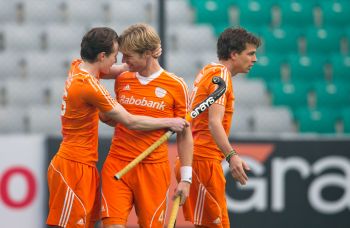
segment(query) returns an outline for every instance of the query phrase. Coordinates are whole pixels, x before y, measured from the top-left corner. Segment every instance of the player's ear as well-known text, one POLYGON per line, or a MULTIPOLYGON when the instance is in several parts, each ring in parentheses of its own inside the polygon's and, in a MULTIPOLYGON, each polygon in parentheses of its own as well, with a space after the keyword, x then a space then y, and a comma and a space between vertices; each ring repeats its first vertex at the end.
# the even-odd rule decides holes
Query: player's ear
POLYGON ((106 57, 106 53, 104 52, 100 52, 97 56, 97 61, 103 61, 106 57))
POLYGON ((159 58, 162 53, 162 49, 160 44, 159 44, 156 49, 152 51, 152 57, 155 58, 159 58))
POLYGON ((236 58, 238 54, 238 52, 234 51, 233 50, 230 54, 230 58, 233 60, 236 59, 236 58))
POLYGON ((153 53, 152 51, 148 50, 144 52, 143 55, 144 56, 147 58, 152 57, 153 53))

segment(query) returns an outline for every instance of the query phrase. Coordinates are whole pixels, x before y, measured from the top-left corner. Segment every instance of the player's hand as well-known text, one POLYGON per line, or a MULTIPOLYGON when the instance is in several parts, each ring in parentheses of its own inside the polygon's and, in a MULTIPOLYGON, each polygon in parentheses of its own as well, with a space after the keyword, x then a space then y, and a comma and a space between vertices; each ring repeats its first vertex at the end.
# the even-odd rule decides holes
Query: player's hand
POLYGON ((232 175, 234 179, 240 182, 240 184, 244 185, 247 183, 248 179, 248 177, 245 171, 249 171, 250 169, 246 162, 239 157, 238 155, 235 155, 231 157, 229 166, 230 166, 231 175, 232 175))
POLYGON ((173 196, 173 200, 178 196, 180 196, 180 206, 182 206, 185 202, 185 201, 189 195, 190 187, 190 182, 180 181, 177 186, 176 190, 175 191, 175 195, 173 196))
POLYGON ((152 57, 155 58, 159 58, 160 57, 162 53, 162 49, 160 45, 159 46, 156 50, 155 49, 152 53, 152 57))
POLYGON ((122 68, 122 72, 129 71, 130 69, 128 64, 127 63, 123 63, 121 64, 122 68))
POLYGON ((180 118, 176 117, 178 118, 170 118, 170 121, 169 126, 170 130, 171 130, 175 132, 182 132, 184 129, 185 128, 189 126, 188 120, 187 122, 185 119, 180 118))

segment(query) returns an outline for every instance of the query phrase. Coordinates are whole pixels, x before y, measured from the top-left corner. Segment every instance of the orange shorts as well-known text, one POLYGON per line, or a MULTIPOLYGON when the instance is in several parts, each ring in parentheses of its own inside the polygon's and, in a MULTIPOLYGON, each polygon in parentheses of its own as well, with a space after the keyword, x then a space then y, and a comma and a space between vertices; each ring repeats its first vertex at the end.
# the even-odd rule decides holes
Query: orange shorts
POLYGON ((99 174, 96 167, 73 161, 65 159, 56 155, 49 165, 47 174, 49 191, 49 212, 47 220, 47 224, 52 226, 71 227, 94 227, 94 223, 99 220, 100 206, 99 174))
MULTIPOLYGON (((225 195, 225 188, 226 180, 220 162, 215 160, 194 160, 192 166, 192 182, 189 196, 183 206, 183 211, 185 219, 197 225, 212 227, 230 227, 227 207, 225 195)), ((180 176, 180 161, 177 159, 175 167, 176 178, 179 182, 180 176)))
POLYGON ((120 160, 110 156, 108 156, 103 166, 102 173, 102 209, 103 225, 109 225, 116 224, 121 225, 125 225, 128 217, 133 206, 135 206, 135 211, 138 217, 138 222, 140 227, 164 227, 167 205, 167 201, 170 182, 170 167, 168 161, 159 163, 140 163, 121 178, 121 180, 116 180, 113 176, 130 162, 120 160))

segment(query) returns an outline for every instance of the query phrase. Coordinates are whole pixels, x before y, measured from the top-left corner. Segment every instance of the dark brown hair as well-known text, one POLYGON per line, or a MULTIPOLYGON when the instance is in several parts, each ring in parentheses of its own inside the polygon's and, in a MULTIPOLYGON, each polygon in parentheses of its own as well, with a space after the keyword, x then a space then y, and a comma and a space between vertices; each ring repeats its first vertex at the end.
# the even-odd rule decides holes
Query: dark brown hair
POLYGON ((112 29, 107 27, 95 27, 97 28, 93 28, 85 34, 82 40, 81 45, 81 49, 80 54, 82 59, 89 62, 95 62, 98 54, 102 52, 105 52, 107 56, 111 54, 114 51, 113 46, 114 48, 114 43, 118 41, 118 36, 116 32, 112 29))
POLYGON ((243 28, 235 28, 231 27, 226 29, 220 34, 220 35, 217 42, 217 55, 219 60, 225 60, 229 59, 231 53, 234 52, 241 53, 242 51, 246 49, 246 44, 252 44, 254 45, 258 48, 261 44, 261 42, 259 38, 254 35, 243 28))

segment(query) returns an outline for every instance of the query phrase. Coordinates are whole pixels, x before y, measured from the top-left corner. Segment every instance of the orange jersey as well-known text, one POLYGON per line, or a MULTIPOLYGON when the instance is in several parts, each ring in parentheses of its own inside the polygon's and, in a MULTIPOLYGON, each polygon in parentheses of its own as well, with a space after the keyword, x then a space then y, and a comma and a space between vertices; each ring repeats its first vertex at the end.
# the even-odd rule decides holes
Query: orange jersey
MULTIPOLYGON (((136 115, 144 115, 161 118, 180 117, 184 118, 188 110, 188 89, 183 79, 163 70, 162 70, 148 77, 143 77, 134 72, 125 72, 117 78, 115 85, 115 92, 119 103, 129 112, 136 115)), ((144 131, 130 130, 120 124, 117 124, 111 146, 109 155, 125 161, 131 161, 163 135, 169 129, 164 129, 152 131, 144 131)), ((167 142, 160 146, 141 162, 161 162, 168 160, 167 149, 167 142)))
MULTIPOLYGON (((212 79, 215 75, 220 77, 226 82, 226 92, 214 103, 225 106, 225 112, 222 123, 228 137, 229 134, 234 107, 234 95, 232 87, 232 83, 231 74, 224 65, 212 63, 205 66, 196 77, 191 95, 191 103, 192 109, 208 97, 213 92, 217 89, 217 85, 212 83, 212 79)), ((197 117, 192 120, 192 131, 194 143, 194 158, 196 159, 205 158, 216 159, 221 161, 224 157, 223 153, 220 151, 211 135, 208 125, 208 110, 206 110, 197 117)))
POLYGON ((66 81, 62 103, 61 115, 63 140, 57 154, 62 157, 71 160, 87 164, 95 165, 98 159, 98 154, 97 150, 98 144, 98 123, 99 119, 98 115, 98 111, 107 112, 112 110, 115 106, 116 102, 110 95, 106 89, 100 84, 98 79, 87 72, 78 68, 82 61, 80 60, 75 60, 72 63, 69 75, 66 81))

